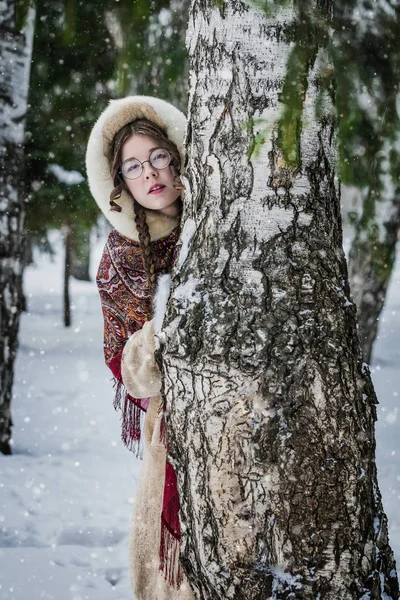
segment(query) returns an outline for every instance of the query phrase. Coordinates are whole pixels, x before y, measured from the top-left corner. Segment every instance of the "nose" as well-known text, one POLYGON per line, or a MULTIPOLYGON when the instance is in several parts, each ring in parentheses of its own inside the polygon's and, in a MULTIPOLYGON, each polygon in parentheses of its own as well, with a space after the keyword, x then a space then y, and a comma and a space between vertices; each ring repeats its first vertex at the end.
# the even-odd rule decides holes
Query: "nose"
POLYGON ((144 174, 146 178, 151 177, 149 176, 153 173, 158 174, 157 169, 155 169, 150 162, 151 161, 146 161, 143 163, 144 174))

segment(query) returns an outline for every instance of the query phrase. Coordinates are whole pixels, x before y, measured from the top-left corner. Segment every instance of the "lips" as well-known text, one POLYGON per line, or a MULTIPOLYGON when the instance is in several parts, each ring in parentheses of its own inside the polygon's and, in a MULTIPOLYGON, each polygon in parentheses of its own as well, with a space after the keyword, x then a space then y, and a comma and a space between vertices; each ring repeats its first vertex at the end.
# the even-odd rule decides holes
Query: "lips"
POLYGON ((150 189, 148 193, 150 194, 157 193, 161 192, 165 187, 164 185, 159 185, 161 186, 156 185, 158 186, 153 186, 150 189))

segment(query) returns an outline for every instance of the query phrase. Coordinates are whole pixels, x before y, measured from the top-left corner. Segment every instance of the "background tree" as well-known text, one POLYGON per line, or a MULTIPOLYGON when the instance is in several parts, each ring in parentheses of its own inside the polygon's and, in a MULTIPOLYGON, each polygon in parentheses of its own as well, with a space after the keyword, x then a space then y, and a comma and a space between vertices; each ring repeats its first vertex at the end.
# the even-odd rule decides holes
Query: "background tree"
POLYGON ((117 65, 117 85, 119 96, 130 94, 139 94, 160 95, 164 98, 171 98, 179 108, 187 108, 187 53, 185 47, 185 37, 189 6, 188 0, 168 2, 159 0, 153 3, 128 1, 111 4, 105 14, 109 30, 118 50, 117 65))
MULTIPOLYGON (((376 336, 379 316, 382 310, 395 259, 397 236, 400 224, 400 214, 398 184, 400 173, 399 147, 400 121, 396 106, 398 99, 400 76, 399 54, 397 41, 400 34, 400 6, 391 0, 372 2, 368 0, 337 0, 332 17, 332 27, 335 33, 329 52, 330 63, 320 81, 323 86, 335 85, 337 90, 334 101, 339 117, 338 125, 339 171, 342 184, 358 191, 361 201, 356 211, 349 211, 345 202, 342 207, 342 214, 352 223, 353 233, 349 255, 349 275, 351 291, 358 309, 358 321, 363 353, 366 362, 370 362, 372 346, 376 336)), ((287 123, 287 149, 292 155, 285 158, 296 158, 296 136, 297 124, 302 117, 303 107, 291 93, 299 85, 307 89, 305 76, 314 48, 298 48, 288 64, 289 75, 286 79, 284 94, 290 101, 284 115, 289 120, 293 119, 293 126, 287 123)), ((308 4, 297 2, 305 28, 313 28, 314 16, 308 11, 308 4)), ((264 3, 268 11, 272 8, 270 3, 264 3)))
POLYGON ((0 453, 11 454, 10 440, 12 423, 11 412, 11 404, 14 362, 18 344, 19 319, 22 307, 21 302, 22 270, 22 231, 24 215, 24 204, 21 192, 24 164, 23 147, 32 44, 35 11, 29 7, 29 3, 19 3, 9 0, 0 3, 0 196, 0 221, 1 225, 0 244, 0 429, 0 453))
POLYGON ((399 97, 400 69, 398 42, 400 34, 400 7, 398 3, 387 0, 376 2, 353 0, 349 2, 338 2, 335 8, 334 23, 336 40, 331 49, 337 84, 336 102, 340 116, 339 125, 339 139, 342 183, 360 189, 361 203, 360 213, 350 213, 355 232, 349 256, 349 275, 352 294, 358 308, 358 320, 364 359, 369 363, 371 358, 372 346, 377 334, 378 320, 383 307, 388 285, 394 264, 398 232, 400 225, 400 191, 398 182, 400 175, 400 160, 399 149, 400 121, 396 106, 399 97))
POLYGON ((204 600, 262 598, 320 600, 399 597, 398 583, 376 476, 374 426, 376 398, 367 366, 363 363, 343 250, 336 156, 337 96, 332 64, 334 1, 281 2, 259 7, 234 0, 217 4, 205 0, 192 3, 187 37, 190 62, 189 122, 186 142, 188 150, 186 178, 188 193, 181 251, 173 280, 172 297, 167 314, 164 391, 169 412, 170 451, 178 476, 182 507, 183 537, 182 560, 197 598, 204 600))

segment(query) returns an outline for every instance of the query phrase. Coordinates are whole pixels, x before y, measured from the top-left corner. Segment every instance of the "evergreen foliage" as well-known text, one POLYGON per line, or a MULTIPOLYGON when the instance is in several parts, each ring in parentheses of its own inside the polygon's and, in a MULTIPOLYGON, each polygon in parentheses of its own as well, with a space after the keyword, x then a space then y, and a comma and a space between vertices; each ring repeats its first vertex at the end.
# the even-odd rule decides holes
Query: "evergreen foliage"
POLYGON ((93 3, 75 3, 69 0, 49 3, 38 2, 38 7, 34 45, 26 139, 26 160, 27 206, 26 233, 38 242, 46 243, 48 229, 59 228, 66 224, 71 225, 78 237, 89 230, 96 220, 98 212, 85 182, 85 149, 92 124, 112 93, 115 57, 116 53, 101 14, 93 3), (57 176, 57 171, 64 171, 64 177, 57 176), (75 177, 71 179, 71 173, 76 171, 75 177), (81 183, 71 184, 74 180, 81 183))

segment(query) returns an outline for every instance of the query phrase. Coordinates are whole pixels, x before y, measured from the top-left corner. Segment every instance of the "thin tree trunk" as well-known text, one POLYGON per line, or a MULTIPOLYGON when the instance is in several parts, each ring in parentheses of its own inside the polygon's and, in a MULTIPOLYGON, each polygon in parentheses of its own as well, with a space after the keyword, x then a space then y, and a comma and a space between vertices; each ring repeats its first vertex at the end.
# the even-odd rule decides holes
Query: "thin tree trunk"
POLYGON ((11 431, 12 425, 11 406, 14 365, 18 344, 19 321, 22 308, 22 274, 23 268, 22 251, 22 234, 24 215, 24 203, 21 191, 21 183, 23 175, 23 151, 25 120, 32 48, 34 21, 34 11, 29 9, 26 24, 22 33, 16 26, 16 1, 4 0, 0 5, 0 192, 0 221, 1 225, 0 242, 0 376, 0 453, 11 454, 11 431))
POLYGON ((91 249, 90 230, 77 239, 76 234, 73 236, 72 245, 72 252, 71 275, 78 280, 86 281, 90 281, 90 253, 91 249))
POLYGON ((63 227, 65 253, 64 270, 64 323, 65 327, 69 327, 71 324, 71 319, 70 286, 71 267, 72 261, 72 229, 70 224, 65 224, 63 227))
MULTIPOLYGON (((183 564, 197 600, 256 599, 349 600, 399 598, 397 577, 377 481, 374 430, 376 398, 367 366, 362 362, 354 305, 349 299, 348 275, 343 251, 338 183, 335 171, 335 126, 330 95, 318 87, 318 75, 328 67, 323 50, 316 43, 314 57, 308 61, 308 88, 302 96, 303 117, 295 136, 301 166, 290 168, 278 143, 293 132, 293 118, 286 119, 289 129, 278 135, 275 126, 282 115, 282 93, 287 64, 296 65, 293 4, 288 2, 268 14, 236 0, 217 4, 203 0, 192 3, 189 25, 190 85, 185 214, 182 242, 166 317, 163 391, 167 401, 170 454, 177 471, 181 502, 183 564), (258 138, 260 152, 250 154, 258 138), (319 114, 314 110, 318 92, 319 114)), ((334 1, 315 2, 308 9, 323 12, 329 26, 334 1)))

